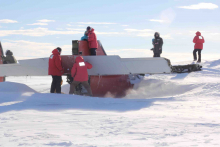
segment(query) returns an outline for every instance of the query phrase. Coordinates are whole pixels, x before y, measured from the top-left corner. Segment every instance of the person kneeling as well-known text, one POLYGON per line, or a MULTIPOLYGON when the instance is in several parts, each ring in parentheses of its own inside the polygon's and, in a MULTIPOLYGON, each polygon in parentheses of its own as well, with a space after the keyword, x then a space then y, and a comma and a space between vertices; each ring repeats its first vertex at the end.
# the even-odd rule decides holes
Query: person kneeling
POLYGON ((93 95, 89 84, 88 81, 88 73, 87 69, 91 69, 92 67, 92 65, 90 63, 86 62, 84 62, 84 60, 82 56, 78 56, 78 58, 77 56, 75 62, 71 71, 71 75, 73 78, 74 79, 70 86, 70 89, 69 94, 74 94, 72 93, 76 94, 76 86, 81 83, 87 91, 89 96, 92 96, 93 95))

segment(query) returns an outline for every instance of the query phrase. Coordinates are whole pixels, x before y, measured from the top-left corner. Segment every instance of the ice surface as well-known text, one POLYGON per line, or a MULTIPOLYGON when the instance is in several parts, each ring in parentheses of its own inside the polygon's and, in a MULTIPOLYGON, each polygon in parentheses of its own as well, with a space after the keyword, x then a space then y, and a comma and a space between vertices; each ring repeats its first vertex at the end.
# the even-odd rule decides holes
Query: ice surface
MULTIPOLYGON (((203 71, 190 73, 178 74, 147 75, 140 81, 135 81, 135 88, 123 99, 85 97, 73 95, 57 94, 48 94, 51 81, 51 77, 33 77, 29 78, 23 77, 8 77, 6 83, 0 83, 0 146, 8 147, 9 146, 41 146, 46 147, 50 146, 77 147, 126 147, 130 146, 139 147, 160 147, 164 146, 175 147, 205 146, 209 147, 216 146, 220 146, 219 138, 220 136, 220 119, 219 115, 220 111, 220 61, 206 61, 202 63, 203 67, 203 71)), ((68 93, 68 87, 64 83, 63 90, 68 93)))

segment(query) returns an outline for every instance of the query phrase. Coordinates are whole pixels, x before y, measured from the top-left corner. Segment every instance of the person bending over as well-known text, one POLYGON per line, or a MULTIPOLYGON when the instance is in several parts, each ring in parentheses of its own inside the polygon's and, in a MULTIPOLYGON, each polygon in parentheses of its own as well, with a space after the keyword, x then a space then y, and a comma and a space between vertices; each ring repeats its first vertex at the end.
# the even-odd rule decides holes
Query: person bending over
POLYGON ((88 63, 89 62, 84 62, 84 60, 82 56, 78 56, 78 58, 77 56, 75 62, 71 71, 71 75, 73 78, 74 79, 70 86, 70 89, 69 94, 74 94, 72 93, 76 94, 76 86, 81 83, 87 91, 87 95, 90 96, 92 96, 93 95, 91 89, 91 88, 88 82, 88 73, 87 69, 91 69, 92 68, 92 64, 88 63))

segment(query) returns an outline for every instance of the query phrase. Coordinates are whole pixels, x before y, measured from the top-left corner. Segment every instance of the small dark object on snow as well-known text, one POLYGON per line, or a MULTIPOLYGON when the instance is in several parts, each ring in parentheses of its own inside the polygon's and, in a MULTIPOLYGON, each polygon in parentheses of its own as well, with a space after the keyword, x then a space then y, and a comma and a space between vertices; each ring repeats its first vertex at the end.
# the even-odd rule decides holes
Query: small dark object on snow
POLYGON ((172 72, 175 73, 187 73, 195 71, 201 71, 202 66, 198 64, 191 64, 187 65, 183 65, 173 66, 170 68, 172 68, 172 72))
POLYGON ((145 76, 145 74, 139 74, 137 77, 140 79, 139 75, 140 76, 145 76))

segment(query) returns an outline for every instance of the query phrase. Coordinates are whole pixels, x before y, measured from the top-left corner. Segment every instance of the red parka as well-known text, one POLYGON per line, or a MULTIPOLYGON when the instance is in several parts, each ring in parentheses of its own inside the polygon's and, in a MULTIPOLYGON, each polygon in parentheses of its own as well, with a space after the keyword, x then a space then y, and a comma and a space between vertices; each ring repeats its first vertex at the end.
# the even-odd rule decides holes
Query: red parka
POLYGON ((196 35, 193 40, 193 41, 195 44, 194 49, 203 49, 203 43, 205 43, 204 37, 200 35, 202 34, 198 31, 197 33, 196 31, 196 35))
POLYGON ((49 59, 49 63, 48 74, 50 75, 57 76, 61 76, 63 72, 62 63, 59 51, 56 49, 55 48, 52 52, 52 54, 49 59))
POLYGON ((78 56, 78 58, 77 56, 75 62, 71 71, 71 74, 74 79, 74 81, 80 81, 78 82, 88 81, 88 74, 87 69, 91 69, 92 67, 92 65, 90 63, 86 62, 84 62, 84 60, 82 56, 78 56))
POLYGON ((88 36, 89 47, 90 49, 93 48, 98 48, 98 44, 96 34, 94 33, 94 29, 93 28, 89 31, 88 36))

